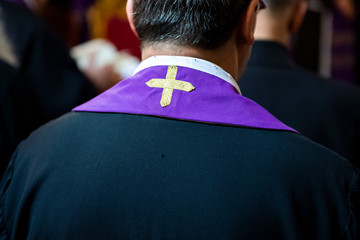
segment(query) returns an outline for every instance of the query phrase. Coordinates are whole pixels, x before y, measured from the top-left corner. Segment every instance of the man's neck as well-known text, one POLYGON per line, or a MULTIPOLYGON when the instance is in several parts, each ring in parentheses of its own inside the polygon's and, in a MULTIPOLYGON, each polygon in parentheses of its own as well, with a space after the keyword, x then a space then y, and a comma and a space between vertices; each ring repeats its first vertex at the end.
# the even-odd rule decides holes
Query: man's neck
POLYGON ((227 72, 232 75, 233 79, 238 79, 239 71, 238 59, 236 53, 236 49, 232 49, 232 45, 228 44, 218 49, 212 50, 208 50, 190 47, 176 45, 170 44, 162 43, 149 46, 143 47, 142 52, 142 61, 150 57, 158 55, 181 56, 185 56, 197 58, 209 61, 219 66, 227 72))
POLYGON ((287 30, 287 25, 286 21, 282 22, 278 20, 268 17, 267 18, 265 13, 264 12, 262 16, 260 13, 258 20, 254 35, 256 40, 271 41, 277 42, 287 47, 289 46, 290 37, 290 33, 287 30))

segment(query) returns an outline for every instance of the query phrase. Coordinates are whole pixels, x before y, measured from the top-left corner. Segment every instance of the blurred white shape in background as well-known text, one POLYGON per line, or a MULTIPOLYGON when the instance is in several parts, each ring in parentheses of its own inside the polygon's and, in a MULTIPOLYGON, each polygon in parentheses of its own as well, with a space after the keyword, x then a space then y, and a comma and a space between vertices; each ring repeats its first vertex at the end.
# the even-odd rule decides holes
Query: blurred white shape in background
POLYGON ((118 51, 114 45, 110 42, 104 39, 94 39, 74 47, 70 51, 71 55, 75 60, 80 70, 85 71, 85 72, 90 68, 93 70, 100 69, 106 66, 112 66, 114 71, 119 74, 121 79, 129 78, 134 72, 140 62, 138 58, 129 54, 125 51, 118 51))

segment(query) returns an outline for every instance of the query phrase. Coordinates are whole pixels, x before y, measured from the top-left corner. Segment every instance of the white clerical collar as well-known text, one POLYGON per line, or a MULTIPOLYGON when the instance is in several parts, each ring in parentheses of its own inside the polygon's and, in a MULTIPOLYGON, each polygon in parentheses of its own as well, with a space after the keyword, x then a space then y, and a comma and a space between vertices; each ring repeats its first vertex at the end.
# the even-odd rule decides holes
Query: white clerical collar
POLYGON ((232 84, 239 93, 241 95, 240 89, 238 85, 231 75, 225 71, 220 67, 208 61, 196 58, 181 56, 166 56, 160 55, 162 56, 153 56, 148 58, 141 62, 139 66, 135 70, 134 74, 144 69, 155 66, 162 66, 173 65, 190 68, 200 71, 205 72, 220 78, 229 83, 232 84))

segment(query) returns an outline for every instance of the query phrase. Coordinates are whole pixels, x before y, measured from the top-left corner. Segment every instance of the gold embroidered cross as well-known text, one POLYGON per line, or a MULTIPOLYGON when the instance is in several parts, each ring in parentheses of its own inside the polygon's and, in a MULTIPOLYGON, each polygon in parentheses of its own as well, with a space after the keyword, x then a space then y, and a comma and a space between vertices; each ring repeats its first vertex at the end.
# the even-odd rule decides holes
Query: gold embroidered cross
POLYGON ((193 91, 196 88, 190 83, 185 81, 177 80, 176 81, 177 70, 178 70, 177 66, 169 66, 167 72, 166 79, 152 79, 145 83, 150 87, 163 88, 162 96, 161 99, 160 103, 162 107, 166 107, 166 106, 170 105, 173 92, 174 89, 189 92, 193 91))

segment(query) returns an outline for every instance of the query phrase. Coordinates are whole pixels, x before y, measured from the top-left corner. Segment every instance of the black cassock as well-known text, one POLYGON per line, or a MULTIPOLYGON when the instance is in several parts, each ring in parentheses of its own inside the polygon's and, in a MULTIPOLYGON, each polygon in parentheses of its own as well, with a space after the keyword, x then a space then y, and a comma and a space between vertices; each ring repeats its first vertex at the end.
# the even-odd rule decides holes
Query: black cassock
POLYGON ((359 239, 359 191, 359 172, 350 166, 346 160, 299 135, 288 132, 213 125, 143 116, 122 114, 80 113, 70 113, 46 125, 21 144, 1 182, 0 190, 3 197, 0 214, 0 239, 54 240, 107 239, 264 239, 320 240, 359 239))

